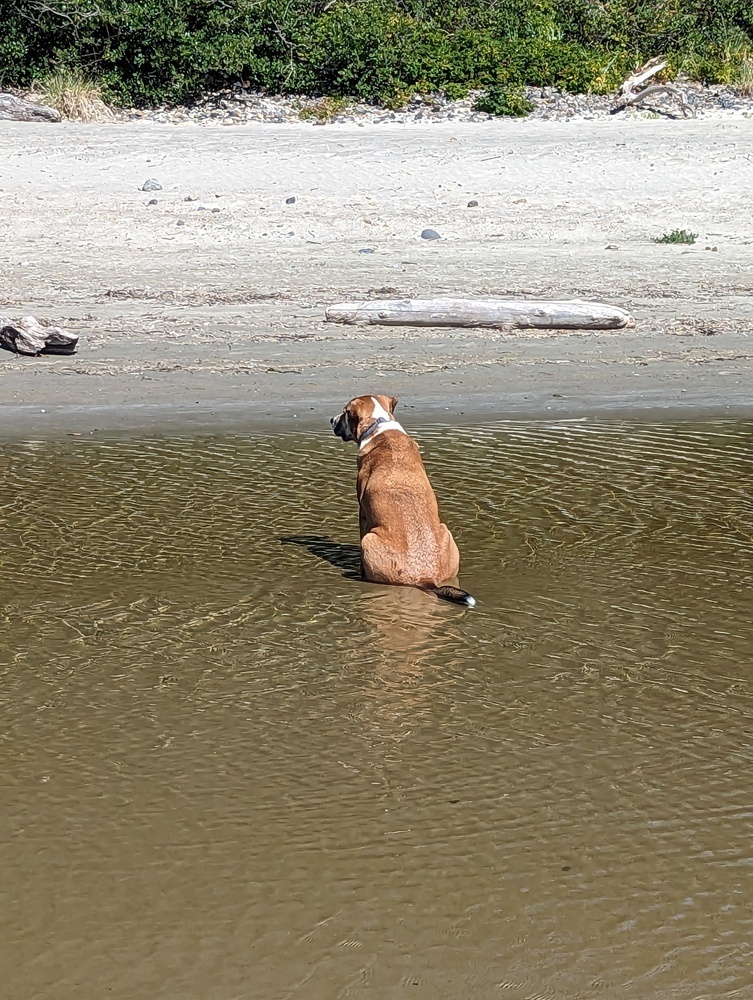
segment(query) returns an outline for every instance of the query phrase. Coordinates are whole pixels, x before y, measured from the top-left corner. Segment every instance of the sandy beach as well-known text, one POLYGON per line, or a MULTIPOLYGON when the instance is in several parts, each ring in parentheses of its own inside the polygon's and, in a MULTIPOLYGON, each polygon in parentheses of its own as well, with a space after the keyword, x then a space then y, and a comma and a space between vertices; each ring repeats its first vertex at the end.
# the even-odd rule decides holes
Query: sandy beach
POLYGON ((206 424, 269 419, 319 419, 357 392, 379 390, 400 394, 404 408, 424 417, 607 412, 753 412, 753 211, 753 119, 708 118, 703 120, 516 121, 368 126, 295 124, 222 127, 147 123, 41 125, 3 122, 0 148, 1 312, 14 318, 30 314, 81 334, 75 356, 27 358, 0 353, 0 406, 5 432, 206 424), (444 294, 596 299, 630 309, 637 323, 632 330, 601 334, 525 333, 337 326, 324 322, 325 306, 349 298, 444 294), (676 228, 699 233, 694 246, 659 245, 651 239, 676 228), (425 227, 436 229, 441 240, 421 240, 425 227), (140 190, 152 176, 162 189, 140 190))

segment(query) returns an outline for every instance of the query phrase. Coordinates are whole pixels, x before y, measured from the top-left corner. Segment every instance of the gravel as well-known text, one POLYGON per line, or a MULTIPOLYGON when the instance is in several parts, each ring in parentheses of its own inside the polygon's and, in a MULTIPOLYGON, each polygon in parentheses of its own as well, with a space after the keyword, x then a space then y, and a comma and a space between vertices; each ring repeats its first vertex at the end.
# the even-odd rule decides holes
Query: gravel
MULTIPOLYGON (((174 108, 160 107, 148 110, 121 110, 117 116, 122 120, 142 119, 163 123, 236 126, 258 123, 287 123, 305 121, 313 128, 328 124, 354 123, 359 125, 483 121, 494 120, 494 116, 475 111, 474 104, 480 92, 471 92, 465 99, 450 101, 441 94, 415 95, 402 109, 391 111, 371 105, 355 102, 325 120, 311 113, 323 107, 321 99, 291 96, 273 96, 236 87, 208 94, 193 105, 174 108)), ((556 120, 561 121, 608 119, 614 112, 614 97, 610 95, 571 94, 553 87, 524 89, 534 108, 525 120, 556 120)), ((697 117, 753 117, 753 98, 746 98, 733 88, 720 85, 707 87, 681 79, 677 84, 686 92, 688 101, 697 117)), ((616 112, 620 116, 635 118, 668 117, 683 118, 677 99, 669 95, 659 95, 648 99, 645 104, 616 112)), ((153 177, 147 183, 159 183, 153 177)), ((159 190, 143 186, 142 190, 159 190)))

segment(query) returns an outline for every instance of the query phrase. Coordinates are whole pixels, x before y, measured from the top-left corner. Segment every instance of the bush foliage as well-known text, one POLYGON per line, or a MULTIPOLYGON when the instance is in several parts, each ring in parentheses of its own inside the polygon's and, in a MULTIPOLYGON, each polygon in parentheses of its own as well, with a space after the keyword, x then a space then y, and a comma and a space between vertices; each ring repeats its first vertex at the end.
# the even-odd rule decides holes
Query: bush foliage
POLYGON ((498 116, 517 117, 523 117, 533 110, 534 106, 532 102, 528 100, 522 87, 501 84, 496 84, 488 87, 474 103, 474 109, 498 116))
POLYGON ((389 105, 399 104, 410 92, 481 87, 557 86, 578 91, 613 89, 635 63, 659 54, 669 54, 673 68, 710 82, 730 82, 753 50, 753 0, 497 0, 25 0, 0 4, 0 86, 27 86, 56 66, 80 70, 98 82, 111 100, 139 105, 182 102, 209 88, 239 80, 273 92, 351 96, 389 105))

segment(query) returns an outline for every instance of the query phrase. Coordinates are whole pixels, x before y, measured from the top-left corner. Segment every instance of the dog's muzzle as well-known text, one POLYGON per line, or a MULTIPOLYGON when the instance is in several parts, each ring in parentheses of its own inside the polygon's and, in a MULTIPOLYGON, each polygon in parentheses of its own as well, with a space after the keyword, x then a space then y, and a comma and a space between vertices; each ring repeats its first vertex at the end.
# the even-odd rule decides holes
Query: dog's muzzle
POLYGON ((351 438, 349 426, 347 418, 344 412, 339 415, 340 416, 330 418, 330 421, 333 433, 344 441, 350 440, 351 438))

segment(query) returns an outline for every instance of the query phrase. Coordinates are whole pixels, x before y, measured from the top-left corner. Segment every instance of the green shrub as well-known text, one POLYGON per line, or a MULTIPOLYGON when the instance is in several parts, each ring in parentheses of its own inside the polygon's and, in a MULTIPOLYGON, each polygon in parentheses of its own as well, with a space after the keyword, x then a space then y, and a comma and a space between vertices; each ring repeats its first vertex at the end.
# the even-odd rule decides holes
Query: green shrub
POLYGON ((664 234, 660 237, 654 237, 653 242, 661 244, 686 245, 691 245, 695 243, 699 234, 684 230, 678 230, 676 229, 664 234))
POLYGON ((450 101, 456 101, 463 100, 468 94, 468 87, 462 84, 453 82, 448 82, 442 87, 442 91, 446 99, 450 101))
POLYGON ((188 100, 206 89, 240 80, 268 91, 353 97, 390 105, 398 104, 414 91, 444 90, 448 93, 500 86, 551 85, 578 91, 611 91, 634 65, 654 55, 667 54, 674 70, 682 68, 709 82, 736 80, 753 52, 753 0, 673 0, 665 5, 652 0, 287 0, 57 0, 0 2, 0 87, 23 87, 59 66, 80 70, 99 84, 111 101, 144 105, 188 100))
POLYGON ((502 84, 490 86, 474 103, 475 110, 499 116, 522 117, 530 113, 534 107, 533 103, 527 99, 522 87, 502 84))

